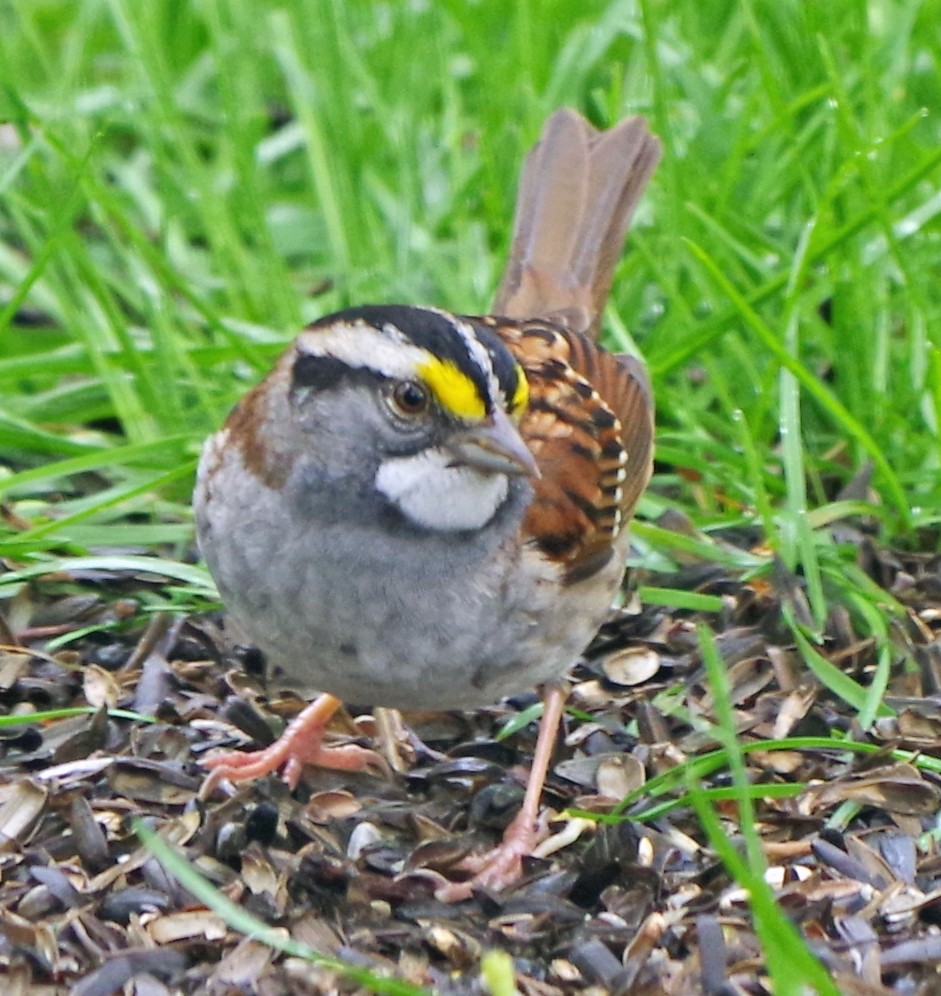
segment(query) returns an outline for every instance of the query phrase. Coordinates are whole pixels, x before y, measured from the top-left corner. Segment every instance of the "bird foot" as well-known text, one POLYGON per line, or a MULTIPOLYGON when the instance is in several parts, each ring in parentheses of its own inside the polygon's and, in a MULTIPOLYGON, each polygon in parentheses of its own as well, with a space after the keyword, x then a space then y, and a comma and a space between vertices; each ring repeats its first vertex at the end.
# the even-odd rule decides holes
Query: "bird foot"
POLYGON ((308 706, 292 721, 279 739, 269 747, 251 752, 228 751, 203 759, 202 764, 211 771, 203 791, 208 792, 223 779, 233 782, 250 780, 281 769, 283 779, 291 789, 296 787, 305 764, 346 771, 385 770, 388 766, 376 752, 353 744, 327 747, 322 744, 326 725, 341 703, 331 696, 322 695, 308 706))
POLYGON ((524 858, 531 856, 538 843, 547 835, 548 830, 544 816, 534 821, 523 809, 507 828, 500 844, 486 854, 464 858, 457 867, 472 874, 466 881, 442 886, 435 891, 436 898, 444 902, 453 902, 469 898, 475 889, 482 888, 499 891, 518 880, 522 875, 522 863, 524 858))

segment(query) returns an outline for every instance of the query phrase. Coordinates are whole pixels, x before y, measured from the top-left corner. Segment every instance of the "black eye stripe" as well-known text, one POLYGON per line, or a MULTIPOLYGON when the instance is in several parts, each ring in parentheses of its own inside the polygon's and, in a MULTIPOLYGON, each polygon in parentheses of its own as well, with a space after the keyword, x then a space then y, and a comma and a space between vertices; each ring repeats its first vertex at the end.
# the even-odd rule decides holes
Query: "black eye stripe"
MULTIPOLYGON (((368 367, 351 367, 345 361, 329 356, 322 356, 307 354, 297 354, 291 372, 290 394, 294 399, 301 392, 322 393, 340 388, 345 385, 392 385, 396 394, 411 387, 426 393, 425 399, 426 407, 432 403, 431 396, 422 385, 409 381, 402 381, 388 378, 381 373, 368 367)), ((412 414, 419 414, 416 407, 412 414)), ((403 406, 404 412, 409 406, 403 406)))
POLYGON ((333 357, 304 354, 299 354, 295 360, 291 374, 290 395, 294 400, 299 393, 322 393, 335 390, 345 385, 375 385, 385 379, 381 374, 367 367, 351 367, 344 361, 333 357))
POLYGON ((333 389, 341 383, 350 379, 356 370, 343 361, 330 357, 303 354, 296 357, 292 370, 292 390, 311 389, 318 392, 333 389))
POLYGON ((388 325, 394 326, 413 344, 454 365, 472 381, 488 412, 492 407, 495 399, 491 398, 492 388, 488 373, 471 353, 464 337, 455 325, 456 321, 468 326, 488 354, 498 386, 508 402, 514 397, 518 384, 518 372, 513 356, 499 337, 478 319, 461 317, 454 319, 438 311, 403 305, 369 305, 349 309, 326 316, 318 320, 311 328, 325 327, 340 322, 353 324, 359 321, 381 330, 388 325))

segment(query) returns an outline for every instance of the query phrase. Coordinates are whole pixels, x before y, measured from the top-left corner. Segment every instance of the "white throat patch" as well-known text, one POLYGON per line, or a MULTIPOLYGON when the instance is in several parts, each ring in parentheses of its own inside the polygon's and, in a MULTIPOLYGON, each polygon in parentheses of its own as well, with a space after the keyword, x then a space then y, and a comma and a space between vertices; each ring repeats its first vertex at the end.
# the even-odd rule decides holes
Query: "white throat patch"
POLYGON ((377 489, 391 501, 413 523, 424 528, 445 532, 471 530, 483 527, 494 515, 508 494, 508 481, 506 475, 482 473, 467 466, 453 465, 453 456, 443 449, 434 449, 412 456, 386 460, 379 468, 375 481, 377 489))

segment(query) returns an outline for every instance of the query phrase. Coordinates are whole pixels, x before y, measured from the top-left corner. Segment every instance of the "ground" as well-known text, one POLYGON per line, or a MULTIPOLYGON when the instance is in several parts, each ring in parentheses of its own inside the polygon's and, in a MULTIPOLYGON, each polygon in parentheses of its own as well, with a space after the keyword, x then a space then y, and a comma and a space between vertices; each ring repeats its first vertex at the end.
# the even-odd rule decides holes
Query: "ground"
MULTIPOLYGON (((510 953, 521 993, 764 993, 764 956, 745 891, 729 874, 691 805, 687 772, 717 750, 716 692, 706 673, 693 613, 629 603, 616 612, 573 673, 570 711, 544 801, 553 814, 548 841, 518 887, 448 906, 433 899, 434 886, 466 852, 490 842, 515 811, 535 731, 533 721, 500 740, 505 722, 538 702, 534 693, 478 714, 369 715, 351 706, 343 735, 380 745, 397 768, 386 776, 308 771, 294 794, 275 777, 206 795, 199 759, 211 750, 264 741, 299 702, 265 695, 261 654, 227 644, 221 615, 135 617, 135 594, 157 578, 100 575, 36 581, 8 605, 10 627, 0 669, 0 702, 20 723, 2 728, 0 965, 17 992, 105 996, 135 979, 131 992, 356 992, 361 984, 245 937, 191 897, 143 845, 133 825, 140 818, 231 900, 287 936, 362 969, 436 992, 480 992, 480 957, 494 949, 510 953), (95 634, 49 656, 41 649, 51 637, 126 613, 131 623, 121 636, 95 634), (98 710, 46 723, 40 711, 91 705, 98 710), (110 708, 153 716, 153 723, 122 717, 110 708)), ((941 716, 936 693, 939 558, 886 553, 860 542, 859 563, 906 606, 894 627, 893 668, 885 701, 897 711, 863 735, 850 710, 804 669, 782 620, 782 607, 800 597, 800 585, 780 570, 770 583, 744 582, 728 569, 693 562, 658 584, 721 597, 722 611, 708 615, 728 678, 728 698, 755 796, 755 821, 773 895, 844 993, 935 992, 941 951, 941 862, 933 833, 940 799, 935 755, 941 716), (835 749, 844 734, 875 751, 835 749)), ((876 646, 855 638, 847 619, 834 612, 823 653, 865 686, 876 671, 876 646)), ((741 850, 740 819, 727 757, 697 769, 727 840, 741 850)))

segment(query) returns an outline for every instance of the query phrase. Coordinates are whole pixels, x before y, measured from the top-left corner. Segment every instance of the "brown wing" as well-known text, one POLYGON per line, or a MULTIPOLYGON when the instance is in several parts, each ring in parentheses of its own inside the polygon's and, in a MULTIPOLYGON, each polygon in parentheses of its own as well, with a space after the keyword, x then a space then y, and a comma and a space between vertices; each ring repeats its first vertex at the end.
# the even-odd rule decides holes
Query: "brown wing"
POLYGON ((520 424, 521 433, 533 452, 542 475, 534 484, 535 496, 524 523, 524 530, 549 558, 564 565, 569 582, 592 575, 610 559, 615 539, 628 521, 651 473, 653 440, 653 402, 645 369, 637 359, 608 354, 585 336, 542 321, 505 322, 489 320, 525 370, 530 384, 530 405, 520 424))
POLYGON ((599 132, 574 110, 561 108, 548 119, 539 141, 527 156, 521 176, 510 258, 492 309, 495 314, 521 320, 564 315, 566 327, 597 337, 600 318, 633 212, 659 159, 661 145, 642 118, 625 119, 607 131, 599 132))

